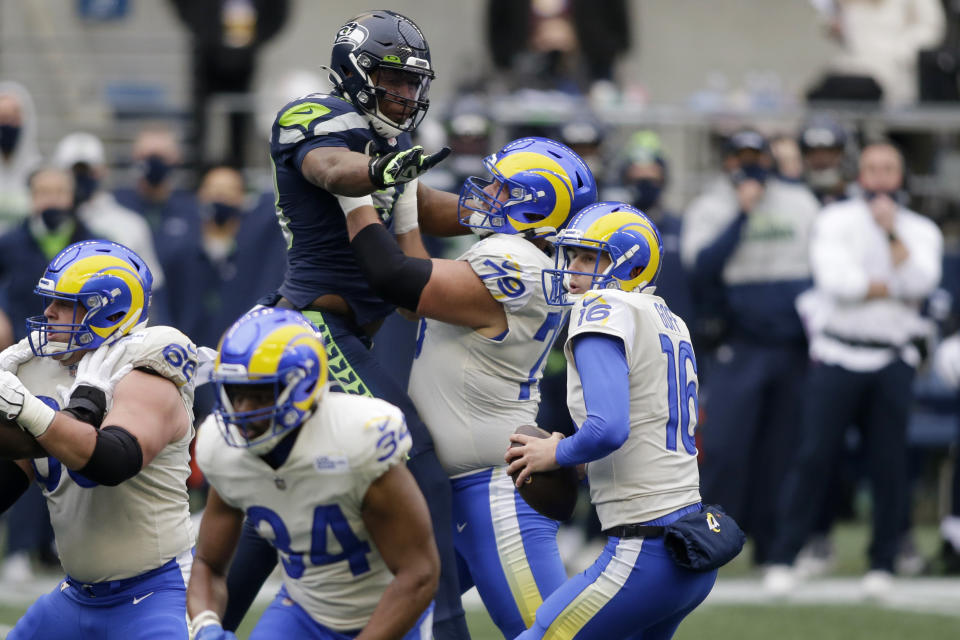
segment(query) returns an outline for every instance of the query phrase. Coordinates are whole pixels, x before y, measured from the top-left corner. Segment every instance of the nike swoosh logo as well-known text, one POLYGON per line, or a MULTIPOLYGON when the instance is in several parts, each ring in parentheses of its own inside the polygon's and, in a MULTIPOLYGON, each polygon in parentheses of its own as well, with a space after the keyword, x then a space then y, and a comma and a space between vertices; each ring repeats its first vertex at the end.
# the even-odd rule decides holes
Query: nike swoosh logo
POLYGON ((457 523, 457 525, 456 525, 458 533, 463 531, 464 529, 467 525, 467 523, 457 523))
POLYGON ((139 597, 134 597, 133 600, 133 605, 136 605, 140 603, 140 602, 154 594, 154 592, 151 592, 147 594, 138 598, 139 597))

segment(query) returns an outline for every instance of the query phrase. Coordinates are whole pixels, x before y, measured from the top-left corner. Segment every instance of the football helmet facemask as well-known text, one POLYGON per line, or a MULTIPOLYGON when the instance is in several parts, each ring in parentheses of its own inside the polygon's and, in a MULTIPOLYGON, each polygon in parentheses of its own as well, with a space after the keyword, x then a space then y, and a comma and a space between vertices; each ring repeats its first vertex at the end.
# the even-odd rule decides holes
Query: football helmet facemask
POLYGON ((72 321, 67 323, 53 323, 44 315, 29 317, 26 322, 31 348, 36 356, 56 356, 82 350, 92 350, 105 343, 115 342, 139 325, 147 321, 152 283, 152 274, 144 261, 130 249, 117 243, 101 240, 78 242, 65 248, 53 258, 33 292, 42 297, 45 311, 56 300, 73 306, 72 321))
POLYGON ((221 338, 212 378, 216 391, 215 411, 219 428, 228 445, 248 449, 259 456, 273 449, 283 435, 299 427, 312 415, 326 390, 328 378, 327 358, 322 339, 315 327, 298 312, 285 309, 261 308, 250 312, 234 323, 221 338))
POLYGON ((366 116, 376 133, 385 138, 393 138, 401 133, 416 130, 429 108, 428 95, 431 81, 435 76, 431 63, 429 46, 417 25, 407 17, 391 11, 379 10, 361 14, 348 22, 338 31, 331 54, 330 82, 366 116), (390 117, 382 107, 388 103, 401 107, 388 109, 395 117, 390 117))
POLYGON ((549 304, 564 306, 573 304, 580 296, 569 293, 570 276, 585 275, 592 277, 592 289, 619 289, 625 291, 642 291, 654 285, 661 266, 662 244, 657 228, 647 216, 634 207, 622 202, 599 202, 580 211, 566 228, 560 232, 554 242, 555 248, 555 269, 545 269, 542 273, 544 294, 549 304), (574 271, 569 268, 571 247, 597 252, 593 269, 588 271, 574 271), (605 253, 610 259, 609 265, 601 268, 601 257, 605 253))
POLYGON ((459 216, 461 224, 486 231, 509 234, 522 234, 530 238, 550 238, 565 227, 576 212, 596 201, 597 195, 596 181, 583 159, 567 146, 547 138, 529 137, 515 140, 482 161, 491 178, 468 177, 461 189, 459 203, 459 216))

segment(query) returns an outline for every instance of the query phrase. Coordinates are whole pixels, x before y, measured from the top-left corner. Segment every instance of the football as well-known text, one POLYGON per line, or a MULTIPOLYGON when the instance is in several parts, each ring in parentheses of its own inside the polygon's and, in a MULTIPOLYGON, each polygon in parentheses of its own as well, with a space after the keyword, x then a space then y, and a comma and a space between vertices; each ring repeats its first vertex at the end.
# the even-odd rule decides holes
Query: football
MULTIPOLYGON (((536 472, 530 475, 518 491, 527 504, 541 514, 549 518, 560 521, 568 520, 572 515, 578 498, 578 479, 575 467, 562 467, 558 469, 546 472, 536 472)), ((522 425, 516 429, 514 433, 549 439, 550 433, 534 425, 522 425)), ((523 445, 512 441, 511 448, 523 445)), ((519 471, 512 476, 515 484, 519 471)))

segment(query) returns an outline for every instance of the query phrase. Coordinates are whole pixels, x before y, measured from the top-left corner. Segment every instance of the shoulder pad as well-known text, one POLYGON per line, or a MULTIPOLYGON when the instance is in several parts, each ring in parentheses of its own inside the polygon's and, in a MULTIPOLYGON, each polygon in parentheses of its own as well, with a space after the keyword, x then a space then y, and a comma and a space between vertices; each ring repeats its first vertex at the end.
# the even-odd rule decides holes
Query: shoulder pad
POLYGON ((278 143, 283 145, 296 143, 311 137, 357 129, 365 132, 369 131, 369 122, 348 102, 339 97, 325 94, 311 94, 286 104, 278 113, 274 125, 274 134, 278 143))
POLYGON ((479 241, 464 254, 461 259, 466 260, 487 288, 491 295, 510 312, 515 312, 524 307, 535 296, 542 298, 542 269, 553 266, 548 257, 533 244, 521 238, 499 235, 495 235, 479 241))
POLYGON ((170 380, 179 387, 192 384, 197 368, 197 349, 193 342, 179 330, 164 326, 142 328, 133 332, 116 343, 125 345, 125 352, 122 364, 132 364, 134 368, 148 368, 165 378, 170 380))
POLYGON ((392 466, 405 461, 412 445, 412 440, 402 412, 396 406, 378 399, 331 392, 324 401, 340 405, 330 407, 335 414, 343 415, 346 419, 339 423, 337 437, 347 455, 352 469, 371 482, 384 473, 392 466))

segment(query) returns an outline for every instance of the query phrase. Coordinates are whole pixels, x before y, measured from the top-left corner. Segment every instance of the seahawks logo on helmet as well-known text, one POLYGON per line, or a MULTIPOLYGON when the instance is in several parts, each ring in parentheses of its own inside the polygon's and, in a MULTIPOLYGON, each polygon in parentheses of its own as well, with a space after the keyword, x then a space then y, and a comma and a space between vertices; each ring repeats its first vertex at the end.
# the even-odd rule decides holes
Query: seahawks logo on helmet
POLYGON ((354 49, 364 43, 368 37, 368 31, 362 26, 355 22, 351 22, 343 26, 338 32, 334 45, 338 44, 347 43, 352 44, 354 49))

